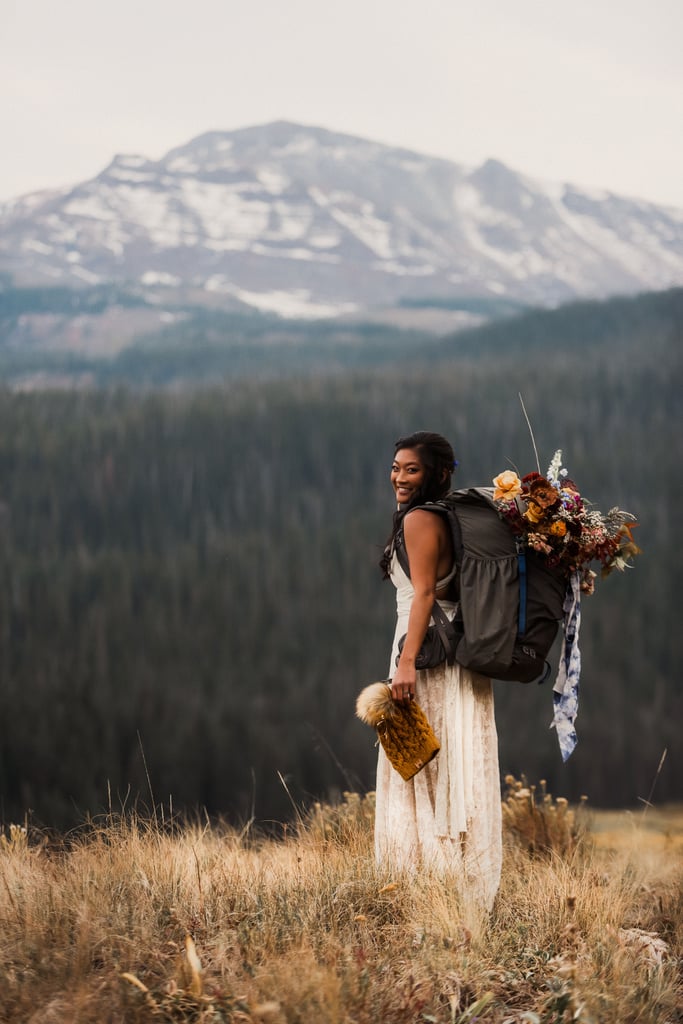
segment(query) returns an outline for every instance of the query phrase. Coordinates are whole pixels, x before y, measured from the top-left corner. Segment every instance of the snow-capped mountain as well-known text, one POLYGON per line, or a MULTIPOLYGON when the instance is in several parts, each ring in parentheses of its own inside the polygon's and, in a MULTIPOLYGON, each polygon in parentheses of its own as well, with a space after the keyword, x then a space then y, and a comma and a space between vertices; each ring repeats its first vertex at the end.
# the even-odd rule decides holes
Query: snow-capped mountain
POLYGON ((75 286, 115 281, 199 303, 229 307, 244 305, 287 315, 327 316, 392 305, 402 300, 478 296, 504 297, 549 305, 575 297, 663 288, 683 282, 683 211, 609 193, 538 182, 492 159, 473 169, 443 160, 314 127, 280 122, 245 129, 204 134, 153 162, 141 156, 117 156, 98 177, 63 191, 30 195, 0 205, 0 271, 10 275, 15 284, 63 284, 75 286))

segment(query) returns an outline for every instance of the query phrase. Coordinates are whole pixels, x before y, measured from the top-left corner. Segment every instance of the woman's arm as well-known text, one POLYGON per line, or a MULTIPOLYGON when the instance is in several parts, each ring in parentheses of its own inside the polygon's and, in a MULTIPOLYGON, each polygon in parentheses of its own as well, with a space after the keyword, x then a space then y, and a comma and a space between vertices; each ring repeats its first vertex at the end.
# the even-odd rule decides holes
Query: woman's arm
POLYGON ((414 699, 416 678, 415 660, 423 641, 428 627, 435 598, 438 567, 446 542, 446 529, 441 517, 425 510, 416 509, 405 516, 403 524, 404 543, 410 566, 410 572, 414 595, 411 605, 405 642, 391 684, 393 698, 401 703, 414 699))

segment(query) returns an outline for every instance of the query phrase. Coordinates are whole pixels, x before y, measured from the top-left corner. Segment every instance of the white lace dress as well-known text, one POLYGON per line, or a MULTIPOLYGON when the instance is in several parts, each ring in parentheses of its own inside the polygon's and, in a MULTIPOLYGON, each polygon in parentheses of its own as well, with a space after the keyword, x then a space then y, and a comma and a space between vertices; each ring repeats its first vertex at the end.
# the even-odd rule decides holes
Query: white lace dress
MULTIPOLYGON (((441 745, 440 753, 408 783, 391 767, 380 745, 377 771, 375 845, 377 862, 412 871, 422 864, 453 873, 461 880, 463 891, 490 909, 499 885, 502 860, 502 830, 498 748, 491 681, 456 664, 417 673, 416 698, 427 716, 441 745)), ((388 675, 393 676, 399 639, 406 631, 414 587, 394 556, 390 574, 397 591, 397 623, 388 675)), ((451 602, 438 602, 451 618, 456 608, 451 602)))

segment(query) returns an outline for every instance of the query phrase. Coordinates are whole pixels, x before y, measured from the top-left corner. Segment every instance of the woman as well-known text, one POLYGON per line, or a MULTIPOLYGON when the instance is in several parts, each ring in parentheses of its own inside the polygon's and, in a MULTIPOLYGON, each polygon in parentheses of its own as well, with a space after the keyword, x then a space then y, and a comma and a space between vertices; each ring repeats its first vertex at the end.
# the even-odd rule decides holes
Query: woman
POLYGON ((438 756, 407 783, 391 766, 380 746, 377 776, 375 841, 377 861, 411 871, 422 864, 457 873, 463 882, 463 891, 475 896, 477 901, 490 908, 499 885, 502 855, 501 806, 497 742, 491 681, 456 664, 416 672, 415 661, 429 623, 435 598, 450 618, 456 613, 451 586, 455 571, 449 526, 444 516, 415 506, 446 496, 455 464, 452 447, 442 435, 420 431, 397 441, 390 477, 397 503, 392 534, 380 565, 397 589, 397 623, 389 670, 393 699, 401 703, 416 699, 428 717, 442 748, 438 756), (394 549, 401 533, 410 568, 410 579, 401 569, 394 549), (406 638, 399 657, 398 641, 404 634, 406 638))

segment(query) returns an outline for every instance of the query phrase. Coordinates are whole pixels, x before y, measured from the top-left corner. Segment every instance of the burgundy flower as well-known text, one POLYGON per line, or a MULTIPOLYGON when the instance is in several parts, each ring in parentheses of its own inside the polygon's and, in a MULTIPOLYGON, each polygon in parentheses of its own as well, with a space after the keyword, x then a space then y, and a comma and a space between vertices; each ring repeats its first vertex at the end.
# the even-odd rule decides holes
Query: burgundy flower
POLYGON ((539 479, 543 479, 539 473, 535 471, 525 475, 522 479, 523 492, 528 493, 530 485, 533 481, 539 479))

